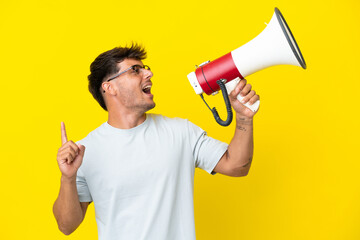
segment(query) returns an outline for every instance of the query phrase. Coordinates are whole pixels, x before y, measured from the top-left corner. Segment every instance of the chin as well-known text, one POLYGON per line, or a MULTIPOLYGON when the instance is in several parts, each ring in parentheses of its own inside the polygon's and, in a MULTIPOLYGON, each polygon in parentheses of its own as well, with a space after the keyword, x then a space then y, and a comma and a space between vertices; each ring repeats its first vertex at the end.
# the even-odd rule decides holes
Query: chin
POLYGON ((139 106, 141 108, 144 113, 154 108, 156 104, 154 103, 156 102, 152 102, 152 103, 143 104, 141 107, 139 106))
POLYGON ((153 103, 148 105, 148 107, 146 111, 148 111, 154 108, 155 108, 156 105, 154 101, 153 103))

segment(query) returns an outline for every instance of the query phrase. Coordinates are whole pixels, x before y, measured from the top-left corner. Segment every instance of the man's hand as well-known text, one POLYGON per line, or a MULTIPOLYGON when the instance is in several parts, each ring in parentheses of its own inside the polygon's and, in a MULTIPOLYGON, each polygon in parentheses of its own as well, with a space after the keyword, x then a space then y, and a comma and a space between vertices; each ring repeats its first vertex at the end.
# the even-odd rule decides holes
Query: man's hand
POLYGON ((234 90, 230 93, 229 98, 230 101, 232 106, 237 114, 237 116, 243 116, 248 118, 252 118, 256 114, 258 110, 254 112, 242 104, 249 102, 250 105, 254 104, 258 99, 259 101, 259 97, 254 90, 251 90, 251 85, 247 83, 246 79, 242 79, 238 84, 234 90), (243 98, 242 102, 241 102, 237 99, 237 95, 240 93, 243 98))
POLYGON ((67 178, 67 179, 71 179, 76 178, 76 173, 82 162, 85 150, 85 146, 78 144, 76 144, 72 141, 68 141, 64 123, 62 121, 61 126, 61 136, 62 146, 58 149, 57 159, 60 170, 63 176, 67 178))

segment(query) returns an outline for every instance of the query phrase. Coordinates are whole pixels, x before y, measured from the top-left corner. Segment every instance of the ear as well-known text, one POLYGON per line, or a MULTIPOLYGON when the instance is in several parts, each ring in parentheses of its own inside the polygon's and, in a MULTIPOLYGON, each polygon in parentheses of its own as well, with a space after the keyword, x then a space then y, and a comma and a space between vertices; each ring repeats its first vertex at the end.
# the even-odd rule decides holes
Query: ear
POLYGON ((101 86, 103 94, 104 92, 105 94, 105 92, 112 95, 116 95, 116 92, 114 87, 113 84, 112 84, 109 82, 103 82, 101 86))

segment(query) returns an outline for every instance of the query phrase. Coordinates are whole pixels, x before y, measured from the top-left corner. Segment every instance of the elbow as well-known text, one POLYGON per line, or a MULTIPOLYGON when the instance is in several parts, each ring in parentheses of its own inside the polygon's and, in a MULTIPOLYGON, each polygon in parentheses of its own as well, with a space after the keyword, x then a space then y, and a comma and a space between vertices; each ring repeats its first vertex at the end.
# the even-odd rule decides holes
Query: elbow
POLYGON ((59 230, 63 233, 63 234, 68 236, 69 235, 74 232, 75 229, 70 228, 65 226, 63 226, 59 224, 58 225, 59 230))
POLYGON ((75 217, 71 215, 61 214, 61 212, 55 210, 57 209, 54 206, 53 211, 54 215, 58 226, 58 228, 63 234, 68 236, 76 230, 82 221, 83 218, 79 217, 81 216, 75 217))
POLYGON ((236 168, 232 168, 231 170, 229 169, 228 173, 226 175, 233 177, 244 177, 248 175, 249 171, 249 167, 238 167, 236 168))
POLYGON ((63 234, 68 236, 69 235, 75 231, 78 225, 74 224, 70 222, 68 222, 64 219, 61 219, 59 216, 57 219, 56 217, 58 228, 63 234))
POLYGON ((234 177, 244 177, 248 175, 249 171, 249 169, 243 169, 236 171, 233 176, 234 177))
POLYGON ((242 166, 234 168, 233 173, 234 171, 234 177, 244 177, 248 175, 252 161, 252 158, 250 158, 246 164, 242 166))
POLYGON ((248 175, 248 171, 244 172, 242 172, 242 173, 237 176, 239 177, 244 177, 248 175))
POLYGON ((62 233, 67 236, 71 234, 73 232, 71 231, 63 230, 60 228, 59 228, 62 233))

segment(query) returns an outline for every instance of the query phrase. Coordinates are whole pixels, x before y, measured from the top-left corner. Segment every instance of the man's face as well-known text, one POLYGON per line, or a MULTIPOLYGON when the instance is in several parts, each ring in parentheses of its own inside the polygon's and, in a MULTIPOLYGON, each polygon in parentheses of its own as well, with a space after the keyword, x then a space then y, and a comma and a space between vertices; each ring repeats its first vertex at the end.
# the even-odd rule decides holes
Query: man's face
MULTIPOLYGON (((139 69, 139 71, 135 71, 131 69, 122 74, 115 79, 110 81, 111 84, 114 84, 115 91, 117 92, 117 96, 116 96, 125 108, 131 111, 138 111, 145 112, 155 107, 155 103, 153 100, 153 96, 151 93, 151 89, 152 85, 151 78, 153 75, 151 71, 143 68, 139 69)), ((137 65, 144 66, 142 61, 133 59, 126 59, 118 64, 119 72, 126 70, 132 66, 137 65)))

